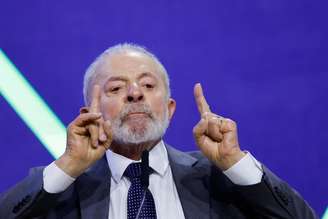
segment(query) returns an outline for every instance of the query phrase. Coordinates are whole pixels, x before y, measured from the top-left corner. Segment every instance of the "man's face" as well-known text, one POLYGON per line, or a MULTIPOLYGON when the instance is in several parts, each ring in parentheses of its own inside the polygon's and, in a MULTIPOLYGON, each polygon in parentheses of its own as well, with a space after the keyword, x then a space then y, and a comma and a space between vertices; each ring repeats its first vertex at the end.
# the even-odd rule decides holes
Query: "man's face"
POLYGON ((100 85, 102 89, 100 103, 101 111, 105 120, 110 120, 112 124, 113 136, 114 140, 120 143, 131 143, 135 144, 157 140, 162 137, 174 112, 175 108, 175 103, 173 99, 167 99, 167 93, 163 79, 155 62, 147 56, 136 52, 125 52, 127 53, 117 54, 105 57, 96 69, 98 74, 94 82, 100 85))

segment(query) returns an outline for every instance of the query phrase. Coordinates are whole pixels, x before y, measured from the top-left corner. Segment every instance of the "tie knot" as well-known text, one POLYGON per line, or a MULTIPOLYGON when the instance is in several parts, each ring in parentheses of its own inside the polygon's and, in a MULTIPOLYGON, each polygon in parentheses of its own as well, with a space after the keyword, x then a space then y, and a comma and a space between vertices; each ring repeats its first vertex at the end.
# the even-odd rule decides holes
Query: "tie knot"
POLYGON ((124 176, 128 177, 130 180, 134 178, 140 178, 142 174, 142 170, 141 163, 131 163, 126 169, 124 173, 124 176))

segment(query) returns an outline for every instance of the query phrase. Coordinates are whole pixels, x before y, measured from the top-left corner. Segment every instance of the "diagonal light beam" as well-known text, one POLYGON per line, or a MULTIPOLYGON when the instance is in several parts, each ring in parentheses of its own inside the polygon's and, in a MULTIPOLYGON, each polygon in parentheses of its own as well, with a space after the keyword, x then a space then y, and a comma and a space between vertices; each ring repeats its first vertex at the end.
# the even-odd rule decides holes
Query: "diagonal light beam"
POLYGON ((57 158, 64 152, 66 143, 66 130, 64 125, 51 109, 50 109, 46 103, 24 77, 0 48, 0 93, 6 100, 36 136, 39 140, 46 148, 54 158, 57 158))
POLYGON ((328 219, 328 207, 327 207, 325 212, 323 216, 322 215, 322 219, 328 219))

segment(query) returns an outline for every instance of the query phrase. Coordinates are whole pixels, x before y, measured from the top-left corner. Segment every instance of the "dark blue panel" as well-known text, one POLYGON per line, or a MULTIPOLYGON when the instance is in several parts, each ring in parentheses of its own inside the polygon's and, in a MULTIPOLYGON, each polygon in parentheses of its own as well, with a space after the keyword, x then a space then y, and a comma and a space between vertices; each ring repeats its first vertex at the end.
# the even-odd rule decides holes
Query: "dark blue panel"
MULTIPOLYGON (((327 111, 328 85, 328 30, 326 26, 328 18, 326 1, 292 0, 224 1, 211 0, 201 1, 109 1, 101 0, 90 2, 73 1, 62 2, 36 1, 6 1, 0 5, 0 45, 66 125, 76 116, 82 103, 82 78, 86 67, 105 48, 116 43, 130 41, 144 45, 157 54, 167 68, 171 78, 173 96, 177 101, 177 110, 166 136, 168 142, 183 150, 197 150, 192 137, 192 129, 199 117, 193 98, 193 84, 202 81, 209 102, 214 111, 238 122, 240 142, 244 150, 249 150, 261 161, 298 190, 305 197, 318 213, 322 214, 327 205, 328 189, 327 163, 328 157, 327 111)), ((2 150, 1 173, 0 190, 4 189, 27 173, 28 167, 50 163, 51 158, 32 134, 2 98, 1 101, 1 129, 0 142, 2 150)))

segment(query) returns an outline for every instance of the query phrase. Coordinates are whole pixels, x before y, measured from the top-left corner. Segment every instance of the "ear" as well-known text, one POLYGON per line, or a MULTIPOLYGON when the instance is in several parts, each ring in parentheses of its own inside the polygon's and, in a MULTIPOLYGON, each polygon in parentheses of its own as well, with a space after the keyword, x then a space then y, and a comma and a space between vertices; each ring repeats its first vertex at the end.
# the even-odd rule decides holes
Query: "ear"
POLYGON ((169 120, 171 120, 171 118, 172 118, 176 108, 176 102, 173 98, 169 98, 168 103, 168 108, 169 120))

